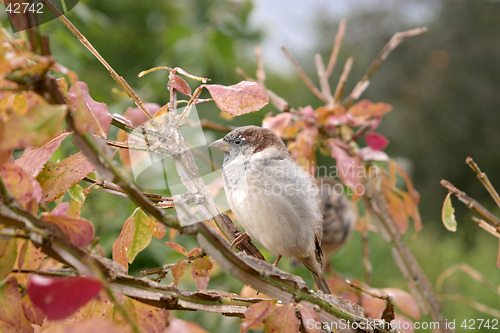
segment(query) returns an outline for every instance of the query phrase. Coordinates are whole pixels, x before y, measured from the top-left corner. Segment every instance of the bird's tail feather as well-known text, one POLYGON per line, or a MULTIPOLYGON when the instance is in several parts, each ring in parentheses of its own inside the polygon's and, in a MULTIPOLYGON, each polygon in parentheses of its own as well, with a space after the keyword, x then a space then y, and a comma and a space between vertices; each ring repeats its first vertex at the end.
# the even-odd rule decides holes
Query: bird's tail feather
POLYGON ((326 279, 320 263, 319 264, 315 257, 307 257, 305 258, 300 258, 302 259, 296 258, 298 259, 310 270, 319 290, 321 290, 325 293, 327 294, 331 294, 331 291, 326 279))

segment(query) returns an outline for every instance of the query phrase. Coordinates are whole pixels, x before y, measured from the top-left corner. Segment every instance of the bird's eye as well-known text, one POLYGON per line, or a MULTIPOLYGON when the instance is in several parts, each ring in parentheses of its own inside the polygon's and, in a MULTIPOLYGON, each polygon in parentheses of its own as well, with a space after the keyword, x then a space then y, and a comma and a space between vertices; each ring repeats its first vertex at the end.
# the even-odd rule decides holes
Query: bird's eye
POLYGON ((240 145, 242 143, 242 139, 240 138, 236 138, 234 141, 234 142, 236 145, 240 145))

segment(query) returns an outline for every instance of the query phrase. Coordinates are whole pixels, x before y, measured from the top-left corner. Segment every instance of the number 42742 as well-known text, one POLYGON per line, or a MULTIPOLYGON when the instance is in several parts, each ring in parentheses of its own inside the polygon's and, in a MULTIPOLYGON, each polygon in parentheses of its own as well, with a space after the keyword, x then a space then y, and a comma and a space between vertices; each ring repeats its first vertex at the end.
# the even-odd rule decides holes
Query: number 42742
POLYGON ((490 319, 466 319, 462 322, 461 326, 462 328, 470 330, 485 328, 493 330, 495 329, 498 330, 499 328, 498 323, 499 325, 499 320, 497 319, 492 319, 490 322, 490 319))
POLYGON ((43 14, 43 4, 41 3, 36 3, 38 4, 25 2, 21 3, 9 3, 6 8, 6 12, 13 14, 27 13, 31 12, 32 13, 43 14))

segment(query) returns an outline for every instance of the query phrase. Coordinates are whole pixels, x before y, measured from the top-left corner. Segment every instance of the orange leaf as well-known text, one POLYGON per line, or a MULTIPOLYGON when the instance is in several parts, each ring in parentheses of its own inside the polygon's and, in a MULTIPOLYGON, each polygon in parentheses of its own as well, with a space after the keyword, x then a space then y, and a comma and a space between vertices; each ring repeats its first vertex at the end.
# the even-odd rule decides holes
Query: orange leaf
POLYGON ((127 251, 128 248, 132 242, 135 230, 134 218, 136 211, 134 211, 125 222, 123 226, 120 234, 113 244, 112 250, 112 254, 113 260, 123 266, 128 270, 128 266, 127 251))
POLYGON ((407 230, 409 223, 408 215, 404 205, 403 201, 397 194, 393 193, 388 194, 384 193, 387 201, 389 212, 391 216, 396 224, 400 232, 403 233, 407 230))
POLYGON ((37 181, 27 174, 21 167, 14 164, 5 164, 0 166, 0 174, 7 190, 13 197, 15 197, 22 207, 30 211, 35 214, 38 208, 37 205, 40 200, 42 195, 40 186, 37 181))
POLYGON ((172 270, 172 275, 174 279, 174 285, 177 286, 179 279, 183 277, 187 265, 187 261, 188 260, 184 259, 180 261, 176 264, 176 265, 172 267, 171 272, 172 270))
POLYGON ((203 251, 201 248, 202 247, 197 247, 193 249, 188 252, 187 255, 188 257, 192 257, 200 255, 203 251))
POLYGON ((94 235, 94 229, 92 223, 84 219, 78 219, 65 216, 60 216, 49 214, 42 214, 42 220, 57 225, 61 230, 69 239, 73 244, 80 247, 84 247, 88 245, 92 242, 94 235))
POLYGON ((265 322, 265 332, 299 332, 299 322, 295 310, 295 304, 289 303, 282 306, 278 306, 274 308, 270 315, 265 322))
POLYGON ((301 316, 301 320, 304 328, 307 333, 321 333, 320 328, 316 327, 318 322, 321 326, 321 322, 320 320, 317 312, 311 308, 302 304, 298 304, 297 306, 299 310, 301 316))
POLYGON ((269 102, 269 97, 261 86, 254 82, 242 81, 237 84, 230 86, 226 86, 214 84, 205 86, 211 95, 217 106, 223 111, 232 115, 241 115, 260 110, 263 107, 269 102))
POLYGON ((30 323, 24 314, 22 306, 21 294, 18 288, 17 280, 13 277, 7 277, 6 279, 0 282, 0 332, 32 332, 33 329, 30 323))
POLYGON ((11 118, 6 121, 0 134, 0 144, 1 150, 5 150, 18 149, 30 147, 37 147, 45 144, 53 137, 61 132, 63 120, 66 112, 66 105, 42 105, 29 110, 27 114, 22 116, 14 114, 11 118))
POLYGON ((45 166, 42 172, 38 175, 37 179, 43 189, 42 202, 45 203, 55 200, 61 196, 71 187, 78 183, 90 173, 94 171, 95 167, 89 162, 82 152, 79 152, 59 162, 48 162, 45 166))
POLYGON ((304 128, 304 129, 296 135, 295 141, 289 143, 288 147, 291 155, 293 159, 311 175, 314 175, 316 171, 316 158, 314 148, 316 142, 318 137, 318 129, 315 127, 304 128))
POLYGON ((358 118, 370 119, 378 117, 384 115, 392 110, 392 106, 388 104, 384 103, 373 103, 370 101, 365 99, 358 102, 350 107, 348 111, 353 117, 358 118))
POLYGON ((299 129, 295 125, 292 121, 292 114, 288 112, 284 112, 279 114, 275 116, 271 116, 267 117, 263 120, 262 127, 270 129, 282 138, 289 138, 296 134, 299 129))
POLYGON ((70 134, 68 131, 53 138, 48 142, 42 146, 35 148, 29 148, 25 150, 20 158, 16 159, 15 164, 22 167, 25 171, 33 177, 36 177, 42 170, 44 165, 45 165, 52 155, 59 147, 64 139, 70 134))
POLYGON ((165 242, 165 244, 177 252, 183 255, 187 256, 187 253, 186 249, 182 246, 176 243, 170 242, 165 242))
POLYGON ((197 258, 191 262, 191 274, 194 280, 196 286, 198 290, 203 290, 207 289, 208 284, 211 271, 213 267, 211 260, 207 257, 203 257, 201 258, 197 258))
POLYGON ((241 325, 241 333, 248 331, 249 329, 254 330, 261 330, 264 326, 264 320, 270 315, 275 303, 275 300, 267 300, 265 301, 261 301, 255 304, 250 306, 245 312, 245 318, 241 325))

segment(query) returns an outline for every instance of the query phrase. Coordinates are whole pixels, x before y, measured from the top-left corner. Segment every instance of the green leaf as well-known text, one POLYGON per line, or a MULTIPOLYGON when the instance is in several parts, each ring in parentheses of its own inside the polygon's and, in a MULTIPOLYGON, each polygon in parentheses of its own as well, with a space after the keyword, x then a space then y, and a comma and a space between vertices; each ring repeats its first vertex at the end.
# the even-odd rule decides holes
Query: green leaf
POLYGON ((132 263, 138 253, 148 246, 150 242, 152 237, 152 233, 149 227, 148 221, 148 217, 142 210, 138 210, 134 218, 134 228, 135 226, 132 242, 127 250, 127 259, 129 263, 132 263))
POLYGON ((74 200, 79 203, 83 202, 85 199, 85 195, 81 186, 80 185, 76 185, 68 189, 68 193, 71 197, 74 200))
POLYGON ((455 219, 454 212, 454 208, 452 207, 451 200, 450 195, 451 197, 451 191, 446 197, 443 205, 442 214, 442 220, 445 227, 450 231, 455 232, 457 228, 457 223, 455 219))

